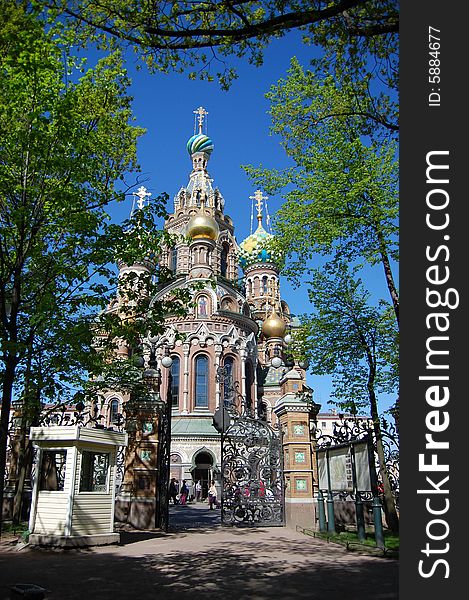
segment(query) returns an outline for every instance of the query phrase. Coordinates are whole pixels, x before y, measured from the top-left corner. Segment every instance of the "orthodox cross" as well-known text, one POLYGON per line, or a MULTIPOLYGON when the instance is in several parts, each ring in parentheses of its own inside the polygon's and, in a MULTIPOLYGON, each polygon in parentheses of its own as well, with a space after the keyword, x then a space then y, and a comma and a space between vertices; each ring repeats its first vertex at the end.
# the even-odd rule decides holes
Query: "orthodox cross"
POLYGON ((151 192, 148 192, 146 188, 142 186, 138 189, 137 193, 134 193, 134 197, 136 194, 137 198, 138 196, 137 205, 140 210, 143 209, 145 202, 145 198, 151 196, 151 192))
POLYGON ((204 119, 207 114, 208 116, 208 111, 206 111, 201 105, 199 108, 193 111, 195 115, 199 115, 195 118, 197 118, 199 126, 199 134, 203 133, 202 132, 202 128, 204 119))
POLYGON ((264 205, 263 202, 264 201, 268 199, 268 197, 263 195, 262 191, 258 189, 258 190, 255 191, 254 196, 250 196, 249 198, 254 201, 255 199, 256 203, 257 213, 257 217, 259 224, 261 223, 262 219, 262 209, 264 205))

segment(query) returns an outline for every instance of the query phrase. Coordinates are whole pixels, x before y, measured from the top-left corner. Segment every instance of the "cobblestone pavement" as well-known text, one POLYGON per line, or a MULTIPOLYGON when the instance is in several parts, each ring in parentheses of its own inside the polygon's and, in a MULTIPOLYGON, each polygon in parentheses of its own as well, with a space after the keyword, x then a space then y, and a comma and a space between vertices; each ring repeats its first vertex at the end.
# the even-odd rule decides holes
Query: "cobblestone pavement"
POLYGON ((219 511, 209 511, 207 506, 171 507, 170 532, 122 532, 120 545, 77 550, 18 549, 7 537, 0 544, 0 600, 9 600, 11 587, 18 583, 32 583, 47 589, 46 600, 148 600, 173 599, 183 593, 205 600, 296 599, 347 600, 393 600, 398 598, 398 561, 391 559, 348 552, 343 547, 307 536, 288 528, 229 528, 218 526, 219 511), (194 512, 192 523, 188 511, 194 512))

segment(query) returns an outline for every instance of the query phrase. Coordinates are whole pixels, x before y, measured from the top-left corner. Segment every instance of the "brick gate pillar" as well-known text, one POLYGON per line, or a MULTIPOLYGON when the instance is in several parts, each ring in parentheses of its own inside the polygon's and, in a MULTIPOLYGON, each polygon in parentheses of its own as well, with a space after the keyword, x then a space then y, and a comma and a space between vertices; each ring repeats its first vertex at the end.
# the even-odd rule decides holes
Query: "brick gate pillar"
POLYGON ((286 374, 281 382, 283 394, 277 401, 274 410, 283 433, 283 449, 285 488, 285 503, 286 525, 293 528, 299 526, 312 529, 316 528, 315 500, 314 494, 317 483, 317 470, 315 450, 314 424, 320 405, 313 402, 311 390, 305 386, 301 376, 297 370, 293 369, 286 374))

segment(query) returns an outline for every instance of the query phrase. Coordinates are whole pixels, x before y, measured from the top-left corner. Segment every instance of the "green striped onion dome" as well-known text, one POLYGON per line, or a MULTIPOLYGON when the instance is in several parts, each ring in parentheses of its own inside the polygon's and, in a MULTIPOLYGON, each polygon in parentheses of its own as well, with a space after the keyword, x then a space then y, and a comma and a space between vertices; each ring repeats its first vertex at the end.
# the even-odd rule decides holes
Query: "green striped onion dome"
POLYGON ((212 140, 207 136, 201 133, 194 135, 188 140, 187 145, 187 149, 190 155, 191 155, 197 152, 204 152, 210 155, 213 150, 214 146, 212 140))

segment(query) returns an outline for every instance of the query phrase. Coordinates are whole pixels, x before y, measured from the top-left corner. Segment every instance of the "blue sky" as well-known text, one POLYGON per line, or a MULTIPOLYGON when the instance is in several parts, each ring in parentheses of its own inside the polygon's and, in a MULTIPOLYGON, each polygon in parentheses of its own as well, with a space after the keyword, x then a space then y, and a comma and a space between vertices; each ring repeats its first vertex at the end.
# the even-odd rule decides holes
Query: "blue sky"
MULTIPOLYGON (((286 75, 292 56, 296 56, 306 66, 316 49, 303 45, 299 33, 293 33, 279 40, 274 40, 266 51, 262 68, 251 66, 245 61, 235 62, 239 77, 227 92, 221 90, 217 82, 190 81, 185 74, 149 74, 145 67, 139 70, 133 57, 129 52, 127 66, 132 82, 130 93, 134 98, 133 107, 137 124, 148 130, 138 143, 138 156, 142 171, 140 181, 154 195, 167 191, 170 198, 168 209, 172 210, 172 199, 182 185, 186 185, 191 168, 191 162, 185 146, 188 139, 194 132, 194 110, 201 105, 208 111, 208 134, 214 142, 214 149, 208 167, 209 173, 225 198, 225 212, 234 219, 237 242, 242 241, 250 232, 251 197, 256 189, 241 168, 242 164, 262 165, 268 167, 283 168, 291 164, 280 144, 280 137, 269 135, 270 119, 268 114, 269 104, 264 95, 274 83, 286 75)), ((306 286, 296 290, 283 278, 280 291, 294 314, 309 312, 306 286)), ((315 391, 315 400, 326 410, 331 387, 330 377, 318 377, 308 374, 308 383, 315 391)), ((129 216, 133 198, 129 197, 127 203, 116 206, 112 213, 114 220, 121 220, 129 216)), ((269 197, 268 208, 272 217, 283 201, 280 196, 269 197)), ((376 281, 382 281, 381 272, 376 275, 376 281)))

